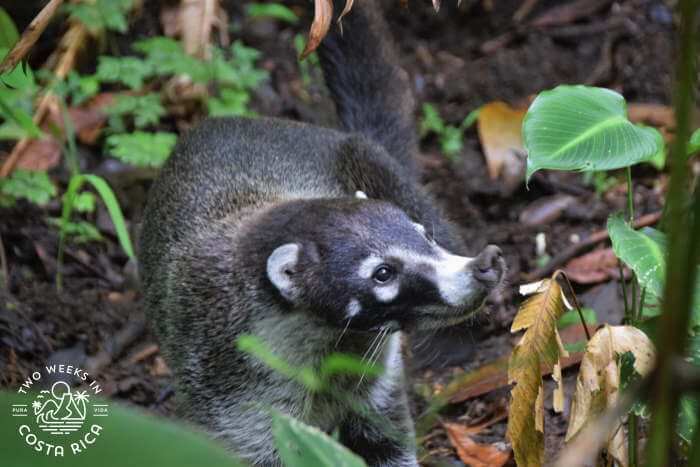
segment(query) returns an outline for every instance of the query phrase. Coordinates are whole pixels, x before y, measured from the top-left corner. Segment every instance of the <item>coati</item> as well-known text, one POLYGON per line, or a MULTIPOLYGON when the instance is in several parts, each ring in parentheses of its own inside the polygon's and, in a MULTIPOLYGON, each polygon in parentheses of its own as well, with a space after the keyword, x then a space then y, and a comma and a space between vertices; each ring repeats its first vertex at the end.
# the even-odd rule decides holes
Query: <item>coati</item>
POLYGON ((501 283, 506 268, 498 246, 489 246, 473 259, 462 255, 466 247, 418 181, 414 158, 417 148, 413 118, 414 105, 409 86, 374 0, 361 0, 343 20, 343 34, 335 26, 318 50, 326 83, 335 102, 341 128, 336 130, 276 119, 219 118, 207 120, 181 138, 149 193, 140 244, 140 264, 147 314, 174 375, 183 415, 204 427, 235 453, 256 465, 279 465, 271 434, 269 406, 329 432, 338 431, 341 441, 373 466, 417 466, 412 425, 405 386, 400 340, 401 332, 460 323, 480 307, 489 293, 501 283), (235 347, 236 338, 245 334, 257 335, 271 351, 296 367, 317 367, 332 352, 352 353, 380 362, 385 369, 377 379, 344 376, 337 387, 369 410, 363 411, 341 399, 311 392, 235 347))

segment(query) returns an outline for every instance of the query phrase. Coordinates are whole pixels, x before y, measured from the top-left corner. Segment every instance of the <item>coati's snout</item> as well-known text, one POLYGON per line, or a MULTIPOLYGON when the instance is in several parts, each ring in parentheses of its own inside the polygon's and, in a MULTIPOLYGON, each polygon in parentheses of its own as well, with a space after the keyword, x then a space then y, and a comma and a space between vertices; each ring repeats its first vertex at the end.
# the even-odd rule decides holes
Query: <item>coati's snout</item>
POLYGON ((268 278, 282 297, 296 309, 320 315, 334 325, 356 329, 372 329, 389 324, 400 328, 437 327, 456 323, 480 308, 489 293, 502 282, 506 267, 500 248, 491 244, 474 258, 454 255, 439 245, 431 235, 430 228, 413 222, 403 211, 389 203, 373 200, 347 200, 338 202, 331 208, 320 208, 313 219, 304 219, 300 225, 292 219, 286 228, 297 232, 296 239, 277 246, 268 257, 266 270, 268 278))

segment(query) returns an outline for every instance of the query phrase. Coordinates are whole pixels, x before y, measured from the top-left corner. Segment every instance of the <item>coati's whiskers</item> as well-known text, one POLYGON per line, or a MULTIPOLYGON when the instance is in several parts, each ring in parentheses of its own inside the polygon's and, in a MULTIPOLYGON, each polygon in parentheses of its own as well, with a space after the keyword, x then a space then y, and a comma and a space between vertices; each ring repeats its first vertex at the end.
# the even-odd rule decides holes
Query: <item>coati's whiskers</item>
POLYGON ((379 331, 370 344, 361 361, 366 364, 356 388, 359 388, 365 377, 367 368, 372 366, 376 363, 376 359, 381 355, 380 349, 383 349, 385 343, 390 330, 389 326, 382 326, 379 331), (370 357, 367 357, 368 353, 370 357))
POLYGON ((346 324, 335 343, 335 344, 334 348, 338 349, 337 348, 344 335, 347 331, 349 327, 352 317, 348 318, 348 319, 346 324))

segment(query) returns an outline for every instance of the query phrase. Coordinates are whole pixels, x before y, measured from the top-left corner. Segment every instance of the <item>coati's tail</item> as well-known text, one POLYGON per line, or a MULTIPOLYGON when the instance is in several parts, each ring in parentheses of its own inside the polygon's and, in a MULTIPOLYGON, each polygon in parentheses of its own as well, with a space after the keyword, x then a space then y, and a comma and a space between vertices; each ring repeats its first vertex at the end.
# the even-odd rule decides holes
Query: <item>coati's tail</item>
MULTIPOLYGON (((352 9, 342 20, 342 29, 334 22, 328 35, 322 42, 318 50, 327 86, 332 94, 343 129, 360 133, 383 145, 387 151, 405 167, 413 172, 416 141, 414 121, 414 101, 411 93, 407 75, 399 66, 395 46, 376 0, 356 0, 352 9)), ((335 18, 343 10, 345 0, 335 0, 335 18)))

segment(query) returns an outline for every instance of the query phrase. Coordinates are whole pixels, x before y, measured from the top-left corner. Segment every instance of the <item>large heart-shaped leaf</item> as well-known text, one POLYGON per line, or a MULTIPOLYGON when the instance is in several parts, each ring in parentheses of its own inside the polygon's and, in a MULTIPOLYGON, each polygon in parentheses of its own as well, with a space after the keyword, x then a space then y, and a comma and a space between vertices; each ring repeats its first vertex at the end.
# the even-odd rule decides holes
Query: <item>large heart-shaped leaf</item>
POLYGON ((599 171, 625 167, 654 158, 663 148, 663 138, 656 129, 632 124, 627 117, 625 100, 621 95, 608 89, 582 86, 562 85, 551 90, 540 93, 530 106, 523 123, 523 138, 528 155, 527 162, 527 175, 528 179, 536 170, 545 169, 599 171))
MULTIPOLYGON (((646 288, 644 316, 653 316, 662 312, 659 303, 663 294, 666 266, 667 239, 664 233, 652 228, 645 228, 640 231, 635 231, 616 214, 608 219, 608 229, 615 254, 634 271, 641 287, 646 288)), ((697 271, 694 287, 690 327, 695 328, 700 326, 700 270, 697 271)))

